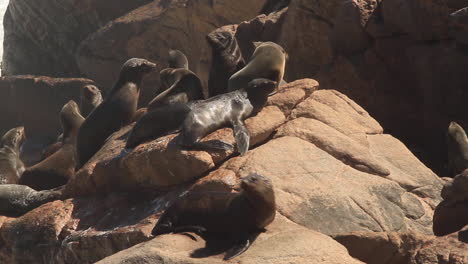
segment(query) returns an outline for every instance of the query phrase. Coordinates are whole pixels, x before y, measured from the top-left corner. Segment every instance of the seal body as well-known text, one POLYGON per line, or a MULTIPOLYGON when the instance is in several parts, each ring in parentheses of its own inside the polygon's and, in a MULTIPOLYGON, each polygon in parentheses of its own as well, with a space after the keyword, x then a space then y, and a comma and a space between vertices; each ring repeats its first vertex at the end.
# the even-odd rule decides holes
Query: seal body
POLYGON ((191 101, 203 99, 202 85, 200 80, 196 74, 189 70, 184 68, 168 68, 161 71, 160 75, 161 77, 161 88, 162 92, 155 97, 147 106, 148 111, 164 105, 183 103, 187 103, 191 101))
POLYGON ((460 125, 455 122, 451 122, 449 126, 447 135, 448 153, 448 177, 454 177, 462 172, 468 168, 468 138, 464 129, 460 125))
POLYGON ((0 184, 13 184, 17 183, 20 177, 25 169, 24 163, 20 160, 20 149, 26 138, 25 133, 24 127, 18 127, 10 130, 1 138, 0 145, 0 184))
POLYGON ((60 119, 64 133, 63 134, 62 145, 59 150, 58 150, 44 160, 33 166, 26 169, 19 181, 20 184, 26 185, 36 190, 42 190, 51 189, 66 184, 69 178, 74 174, 77 161, 76 158, 76 140, 78 131, 84 120, 79 111, 78 105, 72 100, 65 104, 60 113, 60 119))
POLYGON ((85 164, 102 146, 107 138, 113 133, 122 127, 129 124, 134 117, 137 107, 140 90, 140 86, 143 76, 148 73, 154 71, 156 65, 144 59, 133 58, 127 61, 122 67, 119 78, 114 87, 110 92, 108 96, 86 119, 79 130, 77 140, 78 169, 85 164))
POLYGON ((100 89, 93 85, 85 85, 82 89, 81 93, 80 102, 80 111, 82 116, 86 118, 94 109, 102 103, 103 99, 100 89))
POLYGON ((146 114, 135 126, 132 130, 128 138, 126 147, 131 148, 152 137, 158 137, 178 127, 182 129, 181 136, 181 143, 184 147, 202 149, 231 150, 233 146, 225 142, 219 140, 215 140, 200 142, 203 137, 216 130, 227 125, 232 125, 238 149, 242 156, 247 152, 249 145, 249 134, 243 122, 248 117, 262 109, 268 99, 268 94, 274 90, 277 84, 273 81, 265 79, 257 79, 250 82, 247 88, 224 94, 219 95, 205 100, 194 101, 187 103, 185 107, 178 105, 173 107, 169 106, 163 109, 157 109, 146 114), (163 118, 166 116, 171 116, 171 118, 163 118))
POLYGON ((36 191, 31 188, 27 186, 14 184, 6 184, 4 185, 0 185, 0 215, 15 217, 19 216, 43 204, 56 200, 61 199, 62 195, 62 190, 60 189, 40 191, 36 191))
POLYGON ((178 68, 189 69, 189 65, 188 60, 185 54, 179 50, 170 50, 169 53, 169 68, 178 68))
POLYGON ((245 88, 248 84, 251 81, 258 78, 266 78, 275 81, 279 85, 283 78, 285 69, 286 53, 280 45, 272 42, 256 42, 256 48, 251 58, 246 66, 231 76, 228 82, 228 91, 232 91, 245 88))
POLYGON ((240 48, 233 32, 215 30, 206 37, 212 49, 212 62, 208 86, 210 96, 214 96, 225 93, 227 92, 228 82, 229 78, 235 73, 242 69, 246 65, 240 48))
POLYGON ((174 232, 175 233, 193 231, 199 233, 206 239, 210 239, 210 237, 221 237, 231 239, 235 245, 231 250, 226 253, 225 260, 230 259, 244 252, 250 245, 258 234, 264 231, 266 226, 270 224, 274 219, 276 212, 275 196, 271 182, 268 178, 257 174, 251 174, 241 180, 241 187, 242 191, 238 193, 220 192, 199 192, 189 193, 175 202, 162 214, 152 232, 155 236, 174 232))

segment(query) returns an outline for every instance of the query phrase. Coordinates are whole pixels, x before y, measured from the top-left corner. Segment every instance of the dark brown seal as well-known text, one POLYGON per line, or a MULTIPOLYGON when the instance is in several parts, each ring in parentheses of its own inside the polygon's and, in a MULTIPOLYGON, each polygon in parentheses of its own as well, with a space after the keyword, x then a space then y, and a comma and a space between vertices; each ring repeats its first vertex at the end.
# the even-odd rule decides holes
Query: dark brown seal
POLYGON ((207 39, 212 49, 212 61, 209 78, 208 88, 210 96, 214 96, 228 92, 227 91, 229 78, 235 73, 242 69, 245 65, 245 61, 243 57, 237 41, 233 32, 225 31, 218 29, 207 35, 207 39))
POLYGON ((20 160, 20 149, 26 138, 25 133, 24 127, 18 127, 10 130, 1 138, 0 145, 0 184, 13 184, 17 183, 20 177, 25 169, 24 163, 20 160))
POLYGON ((253 80, 259 78, 266 78, 275 81, 279 85, 282 81, 284 74, 287 54, 281 46, 272 42, 255 42, 256 49, 255 50, 247 65, 229 78, 228 85, 228 92, 247 87, 248 83, 253 80))
POLYGON ((26 169, 19 181, 20 184, 26 185, 36 190, 45 190, 54 188, 66 184, 69 178, 74 174, 76 165, 76 140, 78 131, 84 120, 79 111, 78 106, 74 101, 70 101, 61 109, 60 118, 63 130, 63 136, 61 148, 49 157, 35 165, 26 169))
POLYGON ((82 115, 82 116, 86 118, 94 109, 102 103, 103 99, 101 92, 99 88, 93 85, 85 85, 82 89, 81 93, 80 102, 80 111, 82 115))
POLYGON ((156 65, 144 59, 134 58, 124 63, 121 70, 119 78, 107 97, 86 119, 82 125, 78 133, 77 144, 78 168, 85 164, 102 146, 107 138, 113 133, 122 127, 129 124, 134 117, 137 107, 140 90, 140 85, 145 74, 155 70, 156 65))
POLYGON ((12 217, 16 217, 26 213, 31 210, 41 205, 52 201, 61 199, 62 195, 62 189, 58 188, 53 190, 36 191, 31 188, 27 186, 14 184, 6 184, 4 185, 0 185, 0 215, 8 216, 12 217))
POLYGON ((276 207, 274 191, 271 181, 266 177, 256 174, 251 174, 241 180, 241 187, 242 191, 240 193, 218 192, 191 192, 178 200, 173 204, 162 214, 152 232, 154 236, 171 233, 190 232, 190 231, 198 233, 204 238, 208 240, 212 237, 222 237, 225 239, 229 239, 235 244, 226 254, 224 258, 226 260, 231 259, 239 255, 247 250, 253 241, 260 233, 265 231, 265 227, 273 221, 276 213, 276 207))
POLYGON ((460 125, 455 122, 451 122, 449 126, 447 135, 448 153, 448 177, 454 177, 462 172, 466 169, 468 169, 468 139, 465 131, 460 125))
POLYGON ((188 59, 187 58, 185 54, 179 50, 170 50, 169 53, 169 68, 180 68, 189 69, 188 59))
POLYGON ((191 101, 203 99, 202 85, 200 80, 197 75, 188 69, 180 68, 175 69, 171 68, 168 68, 161 71, 160 75, 162 84, 161 87, 162 92, 155 97, 147 106, 148 111, 164 105, 180 103, 187 103, 191 101))
POLYGON ((250 137, 247 129, 244 124, 245 119, 260 111, 266 103, 268 96, 276 87, 277 83, 273 81, 265 79, 255 79, 248 84, 247 88, 234 91, 234 92, 223 94, 204 100, 195 101, 182 105, 178 104, 160 109, 156 109, 146 114, 140 119, 132 130, 127 140, 126 148, 131 148, 151 138, 156 138, 178 128, 182 128, 181 137, 181 142, 182 146, 190 148, 202 149, 229 150, 233 148, 231 144, 218 140, 214 140, 203 142, 199 141, 209 133, 230 124, 233 128, 238 150, 242 156, 248 151, 250 137))

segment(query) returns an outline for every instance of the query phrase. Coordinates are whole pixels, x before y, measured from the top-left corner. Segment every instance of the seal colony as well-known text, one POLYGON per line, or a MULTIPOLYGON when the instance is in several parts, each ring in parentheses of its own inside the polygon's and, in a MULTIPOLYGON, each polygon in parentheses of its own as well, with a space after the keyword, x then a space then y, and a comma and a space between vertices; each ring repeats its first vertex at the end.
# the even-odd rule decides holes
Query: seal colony
MULTIPOLYGON (((24 127, 12 129, 2 138, 0 152, 0 175, 3 185, 0 185, 0 214, 19 216, 47 202, 65 198, 62 192, 69 179, 101 149, 107 139, 114 133, 134 120, 138 120, 128 134, 123 136, 128 150, 148 140, 172 133, 178 133, 178 143, 184 148, 206 150, 233 150, 234 146, 221 140, 202 141, 207 134, 226 126, 232 126, 239 155, 245 155, 249 149, 250 135, 244 123, 245 119, 258 113, 265 105, 269 95, 276 89, 284 74, 284 50, 278 45, 270 42, 258 45, 247 66, 234 36, 221 33, 212 40, 213 52, 218 58, 216 63, 226 65, 213 72, 221 76, 213 83, 222 83, 217 95, 205 100, 201 79, 189 68, 189 60, 183 52, 176 50, 169 50, 168 67, 160 72, 161 84, 159 92, 143 111, 137 110, 141 82, 145 75, 156 70, 156 64, 141 58, 131 58, 122 65, 118 79, 104 100, 97 86, 87 85, 83 87, 80 100, 81 113, 77 103, 70 101, 59 111, 63 132, 56 144, 51 146, 48 156, 38 163, 25 169, 19 157, 21 145, 25 139, 24 127)), ((154 236, 171 233, 194 232, 206 240, 206 249, 216 247, 217 241, 224 240, 229 244, 224 259, 228 260, 245 252, 257 237, 274 219, 276 212, 275 198, 272 183, 268 178, 257 174, 251 174, 241 180, 241 191, 236 193, 226 192, 192 191, 167 208, 152 231, 154 236)))

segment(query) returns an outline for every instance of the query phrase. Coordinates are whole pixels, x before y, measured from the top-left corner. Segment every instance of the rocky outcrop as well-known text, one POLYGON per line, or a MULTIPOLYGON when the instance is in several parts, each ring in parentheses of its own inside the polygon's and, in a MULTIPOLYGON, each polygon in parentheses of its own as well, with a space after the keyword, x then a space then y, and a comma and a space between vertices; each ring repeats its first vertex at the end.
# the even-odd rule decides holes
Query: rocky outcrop
POLYGON ((53 78, 41 76, 14 76, 12 77, 0 77, 0 111, 1 115, 0 130, 1 136, 10 129, 17 126, 25 126, 27 140, 23 149, 23 159, 28 165, 39 160, 42 148, 47 144, 55 140, 62 130, 59 117, 60 110, 69 100, 80 101, 80 95, 82 87, 87 84, 93 84, 94 82, 88 79, 78 78, 53 78))
POLYGON ((434 214, 433 225, 434 235, 443 236, 460 230, 468 225, 468 170, 465 170, 464 172, 458 175, 453 179, 447 179, 447 180, 441 194, 443 199, 444 199, 437 207, 434 214))
MULTIPOLYGON (((253 172, 262 174, 273 181, 277 202, 277 219, 258 238, 250 249, 232 262, 263 263, 269 258, 279 262, 303 262, 308 259, 316 263, 360 263, 347 255, 345 249, 326 235, 356 231, 371 232, 415 231, 432 235, 431 222, 434 208, 440 201, 441 180, 420 162, 401 142, 389 135, 383 134, 383 129, 365 110, 341 93, 333 90, 318 90, 318 83, 310 79, 303 79, 282 86, 277 93, 269 98, 267 106, 259 113, 245 121, 251 135, 250 150, 243 158, 231 151, 214 152, 183 150, 173 141, 176 134, 158 138, 130 150, 124 150, 125 139, 133 124, 122 129, 111 136, 104 146, 66 185, 66 194, 70 199, 46 204, 19 218, 10 220, 0 228, 0 235, 3 246, 0 250, 2 260, 17 263, 37 262, 46 263, 91 263, 112 255, 121 250, 129 249, 103 260, 103 263, 154 263, 163 259, 171 263, 221 263, 222 254, 201 259, 189 257, 191 253, 205 246, 202 238, 195 240, 179 235, 165 235, 151 240, 150 232, 162 211, 182 193, 188 190, 207 191, 233 191, 238 189, 239 178, 253 172)), ((207 136, 204 140, 219 139, 235 144, 231 128, 223 128, 207 136)))
POLYGON ((11 0, 4 18, 4 28, 5 32, 4 45, 4 52, 2 64, 2 75, 11 75, 30 74, 64 77, 81 76, 80 72, 75 59, 75 53, 80 42, 90 34, 97 30, 111 20, 125 14, 125 13, 151 1, 148 0, 137 0, 133 1, 119 0, 110 2, 106 0, 95 0, 79 1, 67 0, 57 1, 49 0, 38 2, 32 2, 21 0, 11 0))
MULTIPOLYGON (((237 23, 255 16, 259 13, 266 1, 251 1, 245 0, 235 2, 225 0, 221 1, 155 1, 139 8, 115 20, 91 35, 82 42, 77 53, 77 60, 81 72, 100 83, 104 87, 111 87, 117 76, 122 63, 132 57, 139 57, 146 58, 157 63, 160 70, 167 67, 168 53, 169 49, 179 49, 187 55, 189 62, 189 68, 200 76, 206 87, 211 58, 211 50, 205 38, 209 32, 225 24, 237 23)), ((143 85, 140 104, 144 105, 150 101, 159 87, 159 74, 155 73, 147 78, 143 85)))
POLYGON ((443 264, 447 263, 456 264, 463 264, 468 262, 468 244, 459 241, 455 235, 439 238, 432 236, 423 235, 411 232, 403 233, 376 233, 354 232, 349 234, 341 234, 333 237, 339 242, 345 246, 349 251, 350 255, 368 264, 379 264, 383 263, 392 264, 420 264, 424 263, 443 264))

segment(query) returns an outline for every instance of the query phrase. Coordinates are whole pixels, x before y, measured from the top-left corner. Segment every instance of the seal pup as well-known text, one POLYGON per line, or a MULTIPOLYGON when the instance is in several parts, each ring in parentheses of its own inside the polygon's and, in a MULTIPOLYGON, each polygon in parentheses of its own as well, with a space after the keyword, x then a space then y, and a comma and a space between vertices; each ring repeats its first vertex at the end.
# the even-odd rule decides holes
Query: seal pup
POLYGON ((241 180, 241 192, 237 193, 225 192, 190 192, 176 201, 166 209, 159 219, 152 231, 152 235, 156 236, 170 233, 195 232, 201 235, 206 241, 213 237, 222 237, 230 240, 235 244, 225 255, 224 260, 229 260, 243 253, 249 248, 253 241, 260 233, 265 231, 265 227, 271 223, 275 218, 276 210, 275 195, 271 181, 267 178, 258 174, 251 174, 241 180))
POLYGON ((185 54, 179 50, 172 50, 172 48, 169 52, 169 68, 178 68, 189 69, 189 68, 188 60, 185 54))
POLYGON ((120 73, 119 78, 107 97, 86 119, 78 131, 77 144, 78 168, 82 167, 102 146, 107 138, 113 133, 122 127, 130 123, 134 117, 137 107, 140 91, 140 87, 143 77, 156 69, 156 64, 140 58, 132 58, 123 64, 120 73))
POLYGON ((463 171, 468 168, 468 139, 465 131, 459 124, 455 122, 451 122, 448 128, 447 138, 448 152, 448 176, 453 177, 457 175, 463 171))
POLYGON ((22 215, 33 209, 38 207, 41 205, 52 201, 61 199, 62 195, 62 188, 58 188, 53 190, 37 191, 27 186, 14 184, 6 184, 4 185, 0 185, 0 215, 3 215, 13 217, 17 217, 22 215))
POLYGON ((60 113, 60 118, 63 130, 63 138, 61 148, 53 154, 44 160, 25 170, 19 181, 20 184, 26 185, 36 190, 45 190, 54 188, 66 184, 69 178, 74 174, 76 165, 76 140, 79 128, 85 120, 79 112, 78 105, 72 100, 64 105, 60 113))
POLYGON ((250 137, 248 131, 243 122, 247 118, 260 111, 267 102, 268 94, 272 92, 277 87, 277 82, 266 79, 256 79, 248 83, 246 88, 223 94, 204 100, 190 102, 184 105, 170 106, 149 112, 140 119, 131 131, 126 144, 126 148, 131 148, 153 137, 158 137, 170 131, 181 127, 181 145, 188 148, 224 150, 231 150, 233 146, 225 142, 218 140, 214 140, 203 142, 199 142, 203 137, 216 130, 230 124, 233 128, 238 150, 240 155, 244 155, 248 150, 250 137))
POLYGON ((240 48, 234 34, 228 31, 215 30, 206 36, 207 40, 211 47, 212 51, 212 61, 209 78, 208 89, 211 96, 222 94, 227 92, 228 82, 229 78, 235 73, 242 69, 246 65, 240 48))
POLYGON ((99 88, 93 85, 86 85, 82 88, 81 92, 80 101, 80 111, 82 116, 86 118, 94 109, 102 103, 103 99, 101 92, 99 88))
POLYGON ((248 83, 254 79, 261 78, 269 79, 275 81, 279 85, 282 81, 284 74, 287 54, 281 46, 273 42, 255 42, 254 44, 256 48, 247 65, 230 77, 228 84, 228 91, 232 91, 246 87, 248 83))
POLYGON ((18 127, 11 129, 1 138, 0 143, 0 184, 16 184, 21 176, 25 169, 24 163, 20 160, 20 149, 26 138, 25 131, 24 127, 18 127))

